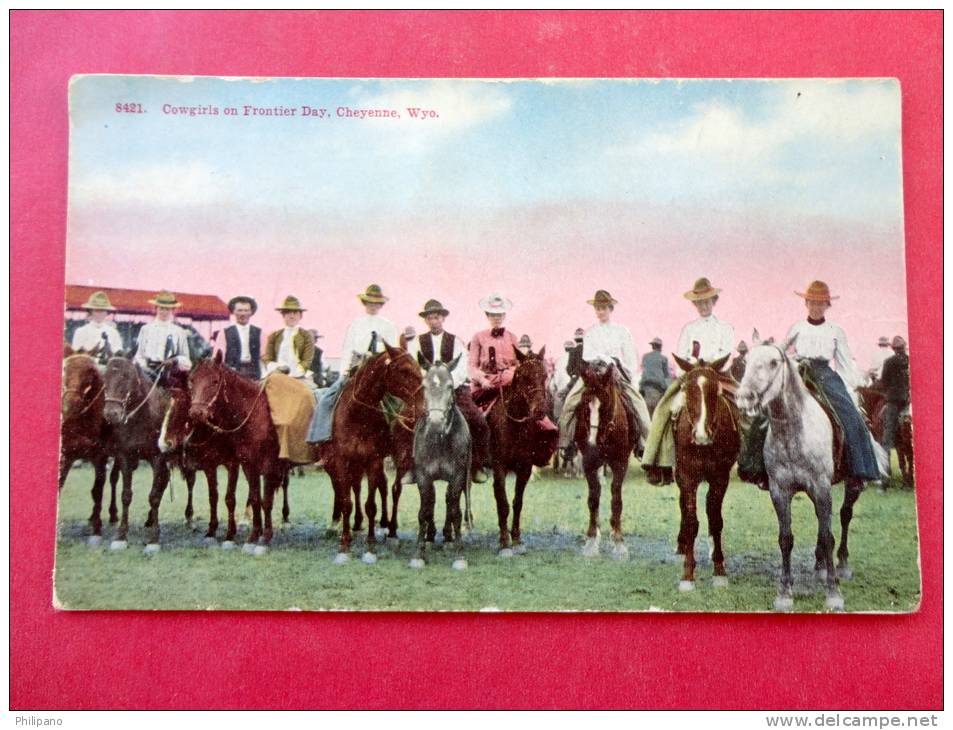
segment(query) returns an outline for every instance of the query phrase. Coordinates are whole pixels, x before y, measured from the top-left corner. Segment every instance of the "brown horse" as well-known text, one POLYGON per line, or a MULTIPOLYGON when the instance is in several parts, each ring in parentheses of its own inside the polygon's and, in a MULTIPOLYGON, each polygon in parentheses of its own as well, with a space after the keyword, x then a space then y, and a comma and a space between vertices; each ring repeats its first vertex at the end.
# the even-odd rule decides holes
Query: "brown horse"
POLYGON ((515 352, 518 363, 511 383, 501 389, 500 396, 492 406, 487 416, 490 433, 490 445, 493 463, 493 486, 498 515, 500 557, 510 557, 515 553, 526 553, 521 538, 520 521, 524 491, 534 465, 545 465, 550 461, 557 444, 558 432, 542 432, 538 423, 549 412, 548 393, 546 388, 547 372, 544 360, 545 350, 544 346, 538 354, 515 352), (506 474, 511 471, 515 473, 516 481, 512 510, 512 528, 508 529, 509 504, 506 492, 506 474))
MULTIPOLYGON (((257 555, 265 554, 273 536, 272 509, 274 494, 281 484, 287 467, 279 459, 279 441, 271 416, 263 382, 259 385, 242 377, 222 364, 222 353, 219 349, 213 359, 203 359, 193 369, 189 377, 191 403, 188 413, 191 422, 209 429, 218 436, 218 447, 233 456, 242 469, 248 482, 252 508, 252 526, 243 550, 257 555), (264 478, 264 494, 262 494, 262 478, 264 478)), ((234 495, 233 493, 226 541, 234 540, 234 495)))
POLYGON ((375 495, 382 494, 383 514, 386 510, 387 481, 383 466, 384 459, 393 449, 393 440, 381 402, 386 393, 412 404, 420 397, 421 371, 415 360, 406 351, 385 344, 385 351, 369 358, 342 388, 333 416, 332 440, 321 445, 321 455, 335 491, 335 515, 341 516, 342 530, 336 564, 347 563, 351 539, 350 517, 353 507, 352 496, 359 503, 362 478, 367 475, 368 493, 365 509, 368 522, 367 547, 362 559, 367 563, 376 562, 376 538, 375 531, 376 506, 375 495))
POLYGON ((628 557, 622 531, 622 488, 629 462, 629 456, 638 440, 639 434, 631 432, 622 393, 616 381, 618 375, 614 364, 593 363, 586 365, 581 374, 585 388, 576 410, 575 427, 575 443, 583 457, 583 467, 589 489, 588 503, 590 519, 583 554, 589 558, 599 554, 599 511, 602 486, 599 474, 599 468, 608 465, 612 471, 610 524, 613 544, 612 556, 620 560, 628 557))
MULTIPOLYGON (((61 491, 75 460, 89 460, 94 468, 94 480, 91 492, 93 507, 89 520, 92 534, 87 541, 93 546, 101 543, 102 522, 101 517, 102 501, 109 454, 110 428, 103 420, 104 384, 93 353, 75 352, 67 346, 64 350, 63 385, 61 404, 61 439, 59 481, 58 487, 61 491)), ((109 512, 111 525, 119 521, 116 499, 116 486, 119 473, 115 465, 110 476, 111 488, 111 498, 109 512)))
POLYGON ((686 375, 681 391, 684 403, 676 418, 674 431, 676 461, 675 476, 680 492, 681 523, 678 538, 678 553, 684 555, 684 572, 678 590, 689 591, 694 588, 695 574, 694 548, 699 526, 696 501, 700 481, 708 481, 706 505, 709 531, 713 544, 713 585, 720 587, 728 586, 721 540, 723 527, 722 506, 729 482, 731 469, 737 459, 741 443, 738 411, 735 406, 721 391, 720 372, 727 360, 726 356, 710 364, 703 361, 693 364, 675 356, 676 362, 686 375))
MULTIPOLYGON (((908 488, 913 488, 913 454, 912 421, 909 415, 900 415, 894 445, 897 452, 898 464, 904 486, 908 488)), ((878 444, 882 443, 885 426, 885 416, 886 398, 884 394, 875 387, 859 387, 857 390, 863 410, 867 417, 871 433, 878 444)))
MULTIPOLYGON (((109 547, 114 550, 125 549, 127 545, 129 508, 132 501, 132 476, 141 459, 152 464, 153 478, 149 501, 156 509, 169 480, 169 470, 165 457, 158 448, 158 437, 163 416, 162 395, 157 386, 153 384, 138 365, 123 357, 113 357, 108 361, 104 377, 104 398, 103 417, 112 428, 112 451, 123 480, 122 499, 122 513, 116 537, 109 547)), ((150 519, 144 526, 152 529, 147 535, 146 554, 157 552, 159 548, 159 521, 150 519)))

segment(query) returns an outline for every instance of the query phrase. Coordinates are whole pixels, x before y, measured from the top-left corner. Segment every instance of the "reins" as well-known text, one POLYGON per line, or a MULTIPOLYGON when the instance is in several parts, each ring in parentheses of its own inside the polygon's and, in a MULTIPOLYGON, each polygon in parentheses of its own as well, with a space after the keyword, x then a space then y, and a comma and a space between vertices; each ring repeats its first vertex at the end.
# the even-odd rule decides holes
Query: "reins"
MULTIPOLYGON (((95 403, 103 393, 105 388, 105 382, 96 394, 82 410, 72 418, 77 418, 85 414, 95 403)), ((76 389, 64 389, 61 399, 68 394, 74 394, 82 398, 82 393, 76 389)))
MULTIPOLYGON (((126 395, 123 399, 113 398, 106 397, 104 403, 121 403, 123 408, 123 417, 121 423, 124 425, 135 415, 150 398, 157 387, 163 371, 167 365, 163 364, 158 371, 155 379, 146 395, 140 403, 130 412, 126 413, 126 405, 133 395, 132 390, 128 391, 126 395)), ((141 383, 141 379, 139 379, 139 371, 137 368, 137 384, 141 383)), ((103 386, 105 389, 105 381, 103 386)))
MULTIPOLYGON (((247 424, 254 413, 259 400, 264 392, 267 382, 267 377, 262 380, 257 393, 251 405, 247 414, 240 424, 234 428, 225 428, 217 425, 211 421, 211 407, 216 401, 224 386, 225 380, 224 371, 220 378, 218 387, 214 396, 208 403, 200 403, 194 404, 207 409, 209 415, 203 424, 219 434, 230 434, 238 432, 247 424)), ((227 392, 224 400, 228 403, 227 392)))

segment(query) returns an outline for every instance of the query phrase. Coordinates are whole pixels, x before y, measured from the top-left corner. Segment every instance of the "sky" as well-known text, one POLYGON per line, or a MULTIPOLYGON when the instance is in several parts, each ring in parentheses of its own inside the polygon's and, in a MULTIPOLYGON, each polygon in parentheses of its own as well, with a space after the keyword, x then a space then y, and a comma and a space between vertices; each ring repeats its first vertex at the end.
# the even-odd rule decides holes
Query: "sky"
POLYGON ((307 309, 302 325, 318 329, 328 356, 339 354, 348 322, 363 312, 356 295, 376 282, 390 298, 382 313, 398 325, 425 328, 417 313, 427 299, 438 298, 451 312, 445 328, 466 338, 487 325, 477 301, 496 290, 515 302, 506 326, 557 353, 576 327, 596 321, 586 300, 605 288, 619 301, 613 320, 631 328, 640 354, 656 334, 672 349, 682 326, 697 316, 683 295, 701 275, 723 290, 714 314, 734 326, 737 339, 751 340, 751 329, 781 337, 806 312, 795 292, 822 278, 838 297, 828 317, 844 327, 859 365, 868 366, 879 336, 907 333, 900 154, 900 96, 896 80, 563 80, 529 81, 179 78, 135 76, 79 76, 70 83, 71 121, 66 283, 255 297, 261 308, 254 321, 267 331, 282 326, 274 307, 293 293, 307 309), (398 117, 360 117, 361 110, 394 110, 398 117))

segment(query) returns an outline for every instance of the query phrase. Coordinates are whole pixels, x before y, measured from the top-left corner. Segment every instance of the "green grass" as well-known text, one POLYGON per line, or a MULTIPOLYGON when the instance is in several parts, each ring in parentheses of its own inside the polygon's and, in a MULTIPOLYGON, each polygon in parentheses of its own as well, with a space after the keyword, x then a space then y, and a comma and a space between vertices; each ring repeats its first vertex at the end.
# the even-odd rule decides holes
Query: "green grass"
MULTIPOLYGON (((730 587, 712 588, 706 520, 702 510, 697 550, 696 591, 680 594, 681 557, 673 554, 680 519, 676 487, 649 487, 633 468, 624 487, 624 527, 629 559, 620 563, 608 557, 608 488, 602 491, 603 550, 599 558, 584 558, 580 553, 588 518, 585 481, 555 478, 545 469, 527 487, 522 515, 527 554, 504 560, 496 556, 496 513, 490 484, 472 486, 475 528, 463 552, 470 566, 465 572, 451 570, 452 552, 431 548, 424 570, 409 569, 416 535, 417 487, 406 486, 400 508, 400 546, 380 549, 376 565, 361 563, 365 534, 356 534, 350 563, 332 565, 338 538, 327 536, 332 492, 323 471, 290 478, 291 527, 277 532, 270 552, 263 557, 201 546, 209 510, 203 476, 196 480, 194 530, 183 521, 186 493, 183 480, 175 473, 175 502, 167 492, 161 509, 162 551, 149 557, 142 552, 150 470, 142 465, 135 475, 128 550, 114 553, 107 549, 115 528, 105 524, 101 547, 86 545, 92 471, 87 467, 73 469, 60 500, 55 580, 58 604, 69 609, 405 610, 612 611, 770 611, 780 564, 776 520, 768 494, 735 480, 726 495, 724 544, 730 587)), ((912 612, 919 603, 920 588, 914 492, 892 489, 883 495, 870 487, 857 502, 850 539, 853 580, 841 583, 847 611, 912 612)), ((825 594, 813 575, 816 522, 810 501, 798 494, 794 506, 795 611, 822 612, 825 594)), ((438 486, 437 521, 442 528, 444 488, 438 486)), ((843 492, 839 485, 833 496, 838 511, 843 492)), ((243 503, 246 487, 241 478, 238 499, 243 503)), ((219 505, 219 520, 224 525, 224 504, 219 505)))

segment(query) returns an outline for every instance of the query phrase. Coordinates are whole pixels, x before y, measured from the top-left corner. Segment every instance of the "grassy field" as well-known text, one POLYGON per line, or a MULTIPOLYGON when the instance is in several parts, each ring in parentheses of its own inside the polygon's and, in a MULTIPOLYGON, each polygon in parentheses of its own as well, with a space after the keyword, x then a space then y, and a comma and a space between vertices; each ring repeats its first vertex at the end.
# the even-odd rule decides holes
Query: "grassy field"
MULTIPOLYGON (((608 556, 608 490, 604 488, 602 503, 603 547, 599 558, 584 558, 580 552, 588 519, 585 481, 557 478, 545 469, 527 486, 523 515, 525 554, 506 559, 496 557, 496 514, 490 484, 472 485, 475 527, 463 552, 470 566, 466 571, 451 570, 451 551, 430 550, 426 568, 412 571, 407 565, 414 552, 418 498, 416 486, 406 487, 401 503, 399 547, 379 549, 380 560, 372 566, 360 562, 365 535, 357 534, 349 563, 333 565, 338 539, 327 535, 331 504, 330 482, 320 470, 290 479, 291 526, 277 533, 270 552, 260 557, 201 545, 209 512, 204 477, 198 476, 195 494, 196 518, 191 529, 183 521, 186 492, 181 476, 174 474, 175 502, 167 491, 161 510, 162 552, 148 557, 142 551, 150 472, 146 465, 137 470, 128 550, 114 553, 107 549, 115 528, 105 525, 102 546, 86 545, 92 474, 90 467, 74 468, 60 499, 55 581, 58 604, 69 609, 465 610, 556 611, 770 611, 780 564, 776 520, 768 495, 752 486, 733 480, 726 497, 724 543, 730 587, 712 587, 705 515, 700 513, 696 590, 680 594, 681 558, 673 553, 680 519, 676 487, 649 487, 638 470, 631 469, 624 488, 624 529, 630 557, 616 562, 608 556)), ((884 494, 870 487, 858 501, 851 529, 851 564, 856 577, 841 584, 847 611, 912 611, 918 606, 920 588, 914 492, 891 489, 884 494)), ((794 500, 795 611, 823 611, 824 593, 813 574, 816 521, 810 500, 801 494, 794 500)), ((443 525, 443 486, 438 487, 437 521, 443 525)), ((840 485, 833 496, 836 511, 843 499, 840 485)), ((239 500, 245 500, 244 478, 239 484, 239 500)), ((247 534, 247 527, 240 527, 239 540, 247 534)))

